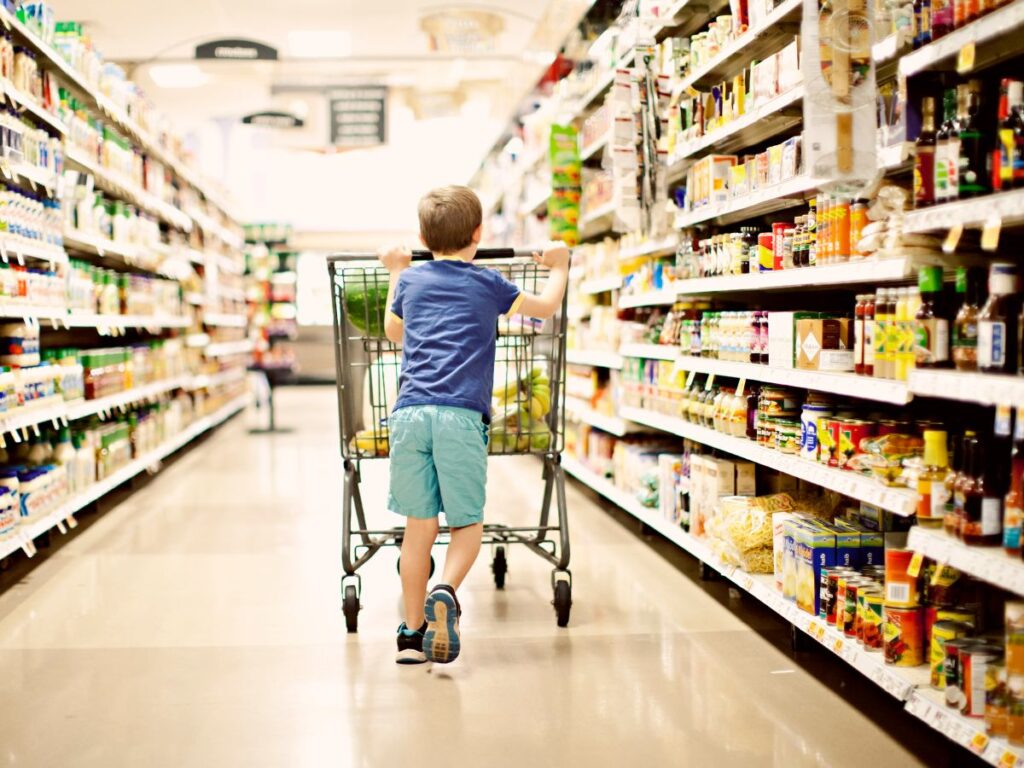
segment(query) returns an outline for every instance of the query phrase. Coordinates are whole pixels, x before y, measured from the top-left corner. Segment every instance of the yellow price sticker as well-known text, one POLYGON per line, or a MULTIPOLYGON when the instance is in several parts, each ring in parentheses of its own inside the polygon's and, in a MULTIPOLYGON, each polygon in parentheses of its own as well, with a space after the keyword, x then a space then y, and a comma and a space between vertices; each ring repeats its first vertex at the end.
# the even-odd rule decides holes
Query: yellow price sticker
POLYGON ((975 732, 969 743, 970 748, 978 753, 982 753, 988 744, 989 740, 988 736, 984 733, 980 732, 975 732))
POLYGON ((736 392, 736 396, 740 398, 744 397, 746 384, 746 377, 739 379, 736 392))
POLYGON ((943 252, 949 254, 954 253, 964 231, 963 223, 959 223, 950 229, 942 246, 943 252))
POLYGON ((1005 750, 1001 756, 998 764, 999 768, 1015 768, 1017 761, 1017 754, 1010 750, 1005 750))
POLYGON ((715 373, 708 374, 708 378, 705 384, 704 390, 707 391, 711 390, 715 377, 715 373))
POLYGON ((966 74, 974 69, 976 58, 976 42, 972 40, 964 45, 959 51, 957 61, 957 72, 960 74, 966 74))
POLYGON ((924 557, 920 552, 915 552, 908 566, 907 571, 908 575, 915 578, 919 576, 924 557))
POLYGON ((986 222, 982 231, 981 244, 981 248, 986 251, 993 252, 997 250, 998 246, 1001 229, 1001 219, 997 214, 993 214, 986 222))
POLYGON ((843 645, 843 639, 837 638, 833 645, 833 652, 837 653, 841 652, 843 645))

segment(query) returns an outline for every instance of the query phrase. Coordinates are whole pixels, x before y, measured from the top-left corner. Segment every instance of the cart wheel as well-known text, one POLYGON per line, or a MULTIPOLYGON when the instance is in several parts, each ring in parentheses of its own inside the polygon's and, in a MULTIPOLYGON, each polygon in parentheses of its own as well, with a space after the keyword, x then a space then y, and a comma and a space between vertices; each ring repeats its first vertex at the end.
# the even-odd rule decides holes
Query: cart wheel
MULTIPOLYGON (((431 556, 430 563, 430 568, 429 577, 433 577, 435 570, 435 562, 433 556, 431 556)), ((400 554, 396 562, 396 571, 399 575, 401 574, 400 563, 401 558, 400 554)))
POLYGON ((360 608, 359 601, 355 585, 350 584, 344 587, 343 609, 348 633, 356 633, 358 626, 358 615, 360 608))
POLYGON ((496 549, 492 564, 492 570, 496 588, 500 590, 504 589, 506 576, 508 569, 508 564, 505 552, 505 547, 499 545, 496 549))
POLYGON ((565 580, 558 580, 555 585, 553 603, 556 611, 557 623, 558 627, 566 627, 568 624, 572 604, 571 593, 571 586, 569 582, 565 580))

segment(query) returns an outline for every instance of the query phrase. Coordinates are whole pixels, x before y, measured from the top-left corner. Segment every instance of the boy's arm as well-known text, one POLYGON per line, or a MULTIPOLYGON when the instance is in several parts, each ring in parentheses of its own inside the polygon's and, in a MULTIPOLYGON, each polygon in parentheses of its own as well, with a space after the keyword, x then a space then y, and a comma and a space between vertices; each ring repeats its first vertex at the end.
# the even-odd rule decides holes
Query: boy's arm
POLYGON ((386 338, 396 344, 400 344, 403 338, 404 326, 403 317, 395 313, 393 308, 398 281, 402 272, 410 266, 412 255, 408 249, 396 247, 382 249, 379 254, 380 263, 389 271, 389 283, 386 307, 384 329, 386 338))
POLYGON ((534 261, 548 267, 550 271, 546 285, 542 293, 538 295, 523 292, 519 312, 524 315, 540 319, 547 319, 553 316, 560 308, 567 284, 570 253, 568 248, 560 244, 552 244, 542 254, 534 253, 534 261))

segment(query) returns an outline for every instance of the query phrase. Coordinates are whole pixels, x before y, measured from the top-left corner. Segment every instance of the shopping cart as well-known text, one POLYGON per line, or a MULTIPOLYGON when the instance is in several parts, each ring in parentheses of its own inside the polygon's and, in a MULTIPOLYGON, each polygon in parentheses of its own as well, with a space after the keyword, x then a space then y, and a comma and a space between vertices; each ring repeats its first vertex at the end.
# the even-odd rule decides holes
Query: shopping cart
MULTIPOLYGON (((332 291, 341 452, 344 466, 342 532, 342 601, 347 630, 356 633, 362 590, 359 569, 385 546, 401 547, 404 527, 374 530, 368 528, 360 488, 362 461, 389 457, 388 418, 398 391, 401 368, 401 348, 384 337, 388 275, 372 253, 345 253, 327 258, 332 291)), ((521 316, 499 319, 498 327, 493 414, 489 435, 490 455, 533 455, 541 458, 544 487, 539 523, 529 528, 486 522, 482 539, 493 551, 491 566, 496 587, 503 589, 508 568, 508 547, 513 544, 524 545, 553 565, 551 585, 558 626, 567 626, 571 607, 570 549, 563 471, 559 462, 564 440, 564 413, 561 400, 565 369, 566 314, 564 298, 561 312, 544 322, 521 316), (557 525, 550 522, 553 502, 557 510, 557 525)), ((548 271, 534 262, 528 253, 504 249, 480 249, 475 262, 496 269, 526 292, 540 293, 548 271)), ((442 527, 438 544, 449 544, 450 529, 442 527)), ((414 252, 413 261, 430 259, 428 252, 414 252)))

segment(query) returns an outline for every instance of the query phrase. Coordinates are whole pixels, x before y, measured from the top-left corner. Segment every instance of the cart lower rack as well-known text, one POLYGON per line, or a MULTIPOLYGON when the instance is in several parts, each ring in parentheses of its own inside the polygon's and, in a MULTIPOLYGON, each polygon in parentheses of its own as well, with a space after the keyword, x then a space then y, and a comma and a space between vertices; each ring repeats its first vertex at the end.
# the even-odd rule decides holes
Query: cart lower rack
MULTIPOLYGON (((361 462, 389 457, 388 418, 398 392, 402 361, 401 348, 387 339, 384 332, 389 275, 372 253, 343 253, 327 258, 331 284, 341 453, 343 459, 342 564, 341 593, 347 630, 356 633, 362 596, 360 568, 384 547, 402 547, 404 527, 370 529, 360 489, 361 462)), ((489 522, 484 525, 483 542, 493 547, 492 570, 496 588, 504 588, 508 564, 508 547, 521 544, 552 564, 551 587, 558 626, 567 626, 572 605, 569 534, 561 452, 564 446, 564 414, 562 395, 566 364, 566 315, 564 298, 561 311, 546 322, 518 315, 501 318, 498 322, 492 417, 489 432, 489 452, 491 456, 534 455, 542 459, 543 498, 536 526, 513 526, 489 522)), ((525 292, 540 293, 547 278, 547 270, 533 261, 530 254, 504 249, 481 249, 475 258, 480 268, 494 268, 525 292)), ((442 526, 438 544, 448 544, 451 530, 442 526)), ((415 252, 414 262, 430 259, 428 252, 415 252)))

